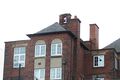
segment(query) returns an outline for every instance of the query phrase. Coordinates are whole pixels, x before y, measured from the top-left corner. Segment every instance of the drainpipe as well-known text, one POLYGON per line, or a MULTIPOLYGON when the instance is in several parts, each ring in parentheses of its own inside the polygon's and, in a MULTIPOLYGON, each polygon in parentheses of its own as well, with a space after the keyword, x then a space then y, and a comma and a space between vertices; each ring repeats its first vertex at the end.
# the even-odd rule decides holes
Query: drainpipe
POLYGON ((71 70, 71 66, 73 65, 73 45, 72 41, 73 41, 71 36, 71 60, 70 69, 71 71, 70 80, 72 80, 73 76, 73 66, 71 70))
POLYGON ((62 59, 62 80, 65 80, 65 73, 64 75, 65 71, 65 67, 66 63, 65 59, 62 59))
POLYGON ((20 79, 21 77, 21 64, 19 64, 19 73, 18 80, 22 80, 20 79))

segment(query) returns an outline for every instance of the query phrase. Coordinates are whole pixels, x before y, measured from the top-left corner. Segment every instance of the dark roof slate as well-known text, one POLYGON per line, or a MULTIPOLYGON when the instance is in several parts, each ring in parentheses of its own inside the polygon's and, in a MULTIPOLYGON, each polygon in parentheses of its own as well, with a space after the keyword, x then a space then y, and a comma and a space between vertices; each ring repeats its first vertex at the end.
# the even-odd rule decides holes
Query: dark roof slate
POLYGON ((49 26, 48 27, 41 30, 35 33, 31 34, 27 34, 28 37, 36 36, 41 35, 48 34, 59 33, 63 33, 64 32, 69 34, 75 38, 78 38, 74 35, 75 34, 70 31, 66 29, 61 25, 57 22, 55 22, 55 23, 49 26))
POLYGON ((120 52, 120 38, 118 39, 107 46, 104 48, 113 48, 118 52, 120 52))
POLYGON ((46 28, 44 28, 44 29, 39 31, 33 34, 39 34, 50 33, 57 32, 61 32, 68 31, 66 29, 61 26, 61 25, 56 22, 57 23, 55 23, 51 25, 46 28))

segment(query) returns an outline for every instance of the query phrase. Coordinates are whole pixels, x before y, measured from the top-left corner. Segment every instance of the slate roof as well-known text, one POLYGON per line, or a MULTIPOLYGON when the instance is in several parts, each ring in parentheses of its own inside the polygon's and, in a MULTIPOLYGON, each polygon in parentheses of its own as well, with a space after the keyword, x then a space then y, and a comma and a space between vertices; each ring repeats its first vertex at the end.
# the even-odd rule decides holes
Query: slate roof
POLYGON ((37 32, 33 34, 29 34, 26 36, 30 37, 36 35, 41 35, 45 34, 56 33, 67 32, 73 36, 75 36, 72 32, 68 30, 63 27, 57 22, 55 22, 55 23, 37 32))
POLYGON ((104 48, 113 48, 118 52, 120 52, 120 38, 118 39, 107 46, 104 48))
POLYGON ((44 29, 39 31, 33 34, 40 34, 46 33, 59 32, 63 31, 61 32, 66 31, 68 30, 65 29, 60 25, 56 22, 57 23, 55 23, 51 25, 46 28, 44 28, 44 29))

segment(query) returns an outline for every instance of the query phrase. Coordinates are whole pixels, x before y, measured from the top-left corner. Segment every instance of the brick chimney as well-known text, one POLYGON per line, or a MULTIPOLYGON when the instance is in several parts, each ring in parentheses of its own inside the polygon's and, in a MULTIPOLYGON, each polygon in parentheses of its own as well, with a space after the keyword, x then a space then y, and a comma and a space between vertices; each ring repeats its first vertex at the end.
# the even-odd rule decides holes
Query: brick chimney
POLYGON ((91 49, 99 49, 99 27, 95 24, 90 24, 90 37, 91 45, 91 49))
POLYGON ((71 14, 62 14, 61 16, 60 14, 59 21, 60 26, 61 25, 66 29, 72 32, 76 37, 80 38, 80 24, 81 22, 77 17, 76 15, 72 20, 71 18, 71 14))

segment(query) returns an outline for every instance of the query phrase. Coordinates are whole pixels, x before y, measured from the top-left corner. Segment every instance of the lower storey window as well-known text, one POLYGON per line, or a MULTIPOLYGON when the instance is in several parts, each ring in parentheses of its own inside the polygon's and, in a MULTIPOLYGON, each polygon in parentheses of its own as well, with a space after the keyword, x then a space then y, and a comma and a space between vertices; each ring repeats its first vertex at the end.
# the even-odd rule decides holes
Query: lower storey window
POLYGON ((104 75, 100 74, 102 75, 93 75, 93 80, 104 80, 104 75))
POLYGON ((104 78, 96 78, 93 80, 104 80, 104 78))
POLYGON ((51 68, 50 73, 50 80, 61 80, 62 78, 62 69, 60 68, 51 68))
POLYGON ((45 69, 35 69, 34 72, 34 80, 45 80, 45 69))

